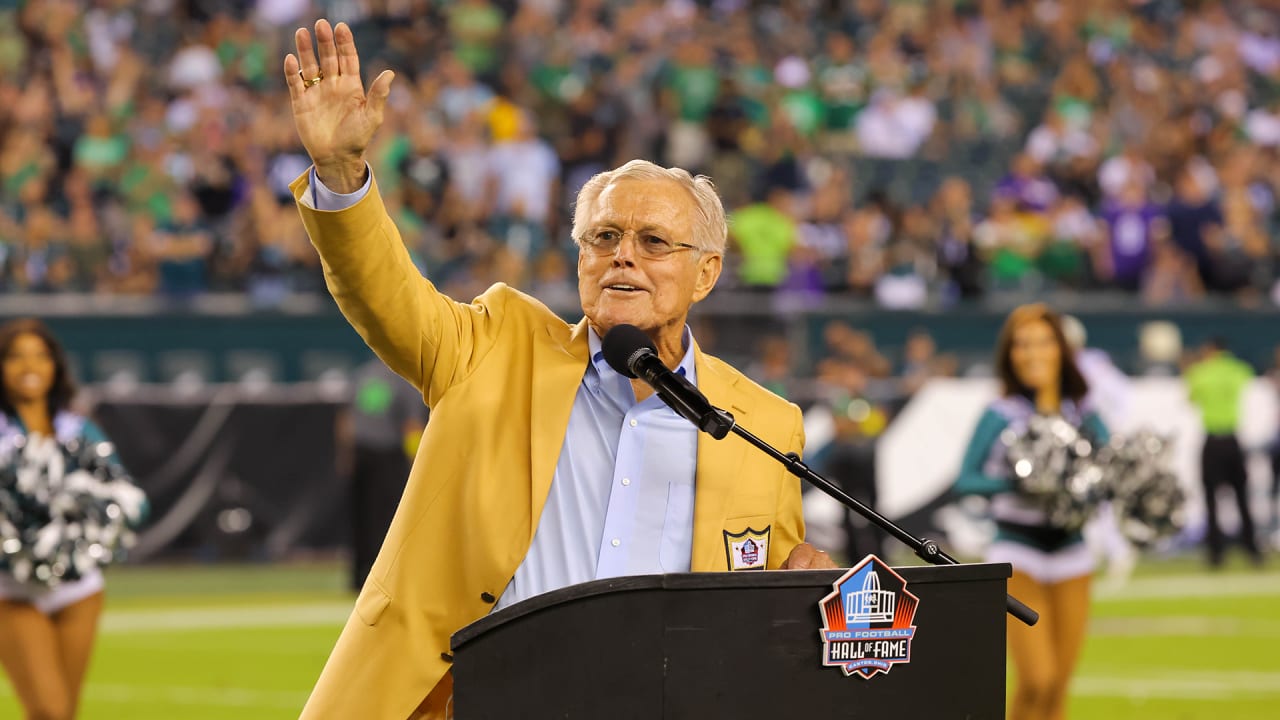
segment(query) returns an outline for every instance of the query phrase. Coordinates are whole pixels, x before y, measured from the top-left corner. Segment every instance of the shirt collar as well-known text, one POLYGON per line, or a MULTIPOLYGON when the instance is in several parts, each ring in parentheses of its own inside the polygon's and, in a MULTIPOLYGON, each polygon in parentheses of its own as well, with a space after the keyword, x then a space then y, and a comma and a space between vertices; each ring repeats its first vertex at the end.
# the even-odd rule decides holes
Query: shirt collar
MULTIPOLYGON (((591 367, 598 373, 597 377, 619 376, 603 357, 602 346, 602 341, 594 329, 588 326, 588 341, 591 360, 591 367)), ((694 345, 691 330, 686 323, 683 331, 682 344, 685 350, 683 357, 675 372, 685 377, 696 386, 697 382, 694 355, 694 345)))

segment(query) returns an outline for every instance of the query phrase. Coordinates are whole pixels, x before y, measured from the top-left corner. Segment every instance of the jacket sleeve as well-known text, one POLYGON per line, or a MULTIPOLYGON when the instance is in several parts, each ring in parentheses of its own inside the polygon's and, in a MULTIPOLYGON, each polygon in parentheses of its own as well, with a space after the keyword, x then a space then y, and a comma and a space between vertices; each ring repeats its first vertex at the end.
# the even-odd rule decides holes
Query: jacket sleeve
POLYGON ((962 461, 959 475, 954 485, 954 491, 959 494, 989 496, 1012 490, 1012 483, 1007 476, 994 476, 986 474, 984 467, 993 445, 998 442, 1001 433, 1009 422, 995 410, 987 409, 981 418, 969 442, 962 461))
POLYGON ((310 169, 290 184, 308 234, 319 254, 327 286, 345 317, 380 359, 419 390, 429 405, 434 405, 445 392, 468 375, 492 347, 500 329, 504 306, 513 293, 500 283, 469 304, 456 302, 439 292, 433 284, 419 273, 384 205, 374 181, 370 192, 348 209, 329 213, 312 208, 309 196, 310 169))

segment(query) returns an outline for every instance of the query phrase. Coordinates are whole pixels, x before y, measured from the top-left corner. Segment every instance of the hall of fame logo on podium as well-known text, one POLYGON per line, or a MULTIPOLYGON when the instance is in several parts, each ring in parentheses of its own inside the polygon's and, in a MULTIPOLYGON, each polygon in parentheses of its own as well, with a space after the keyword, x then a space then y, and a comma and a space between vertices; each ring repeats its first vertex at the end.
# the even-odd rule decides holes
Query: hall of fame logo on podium
POLYGON ((823 625, 820 635, 823 643, 823 666, 841 667, 846 677, 856 673, 865 678, 888 672, 894 665, 909 663, 911 644, 916 628, 913 622, 919 599, 906 590, 906 581, 876 556, 869 555, 833 583, 833 591, 818 603, 823 625))

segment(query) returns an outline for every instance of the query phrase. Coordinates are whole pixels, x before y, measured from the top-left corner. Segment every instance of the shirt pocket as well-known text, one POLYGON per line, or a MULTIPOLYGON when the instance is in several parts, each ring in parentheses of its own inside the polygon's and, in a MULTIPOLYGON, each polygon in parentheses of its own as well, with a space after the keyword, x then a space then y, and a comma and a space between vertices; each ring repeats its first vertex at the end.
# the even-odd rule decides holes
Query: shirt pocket
POLYGON ((668 498, 659 555, 659 562, 663 572, 689 572, 691 568, 693 537, 693 512, 695 493, 694 482, 670 481, 668 488, 668 498))

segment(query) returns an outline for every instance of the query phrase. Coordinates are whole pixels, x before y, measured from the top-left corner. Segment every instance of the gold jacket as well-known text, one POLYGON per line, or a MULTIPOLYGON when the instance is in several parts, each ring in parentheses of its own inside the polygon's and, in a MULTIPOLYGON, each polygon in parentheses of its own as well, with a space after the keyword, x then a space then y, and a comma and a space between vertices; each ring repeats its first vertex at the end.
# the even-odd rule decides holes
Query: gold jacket
MULTIPOLYGON (((394 519, 370 574, 301 715, 304 720, 395 720, 443 717, 450 686, 448 645, 452 633, 487 614, 527 553, 546 500, 577 391, 589 361, 586 321, 570 325, 535 299, 499 282, 468 305, 443 296, 414 266, 374 184, 368 195, 348 210, 324 213, 309 206, 309 171, 291 184, 307 231, 320 256, 328 288, 347 319, 386 365, 420 389, 432 414, 394 519)), ((729 571, 730 533, 768 532, 767 567, 777 568, 804 536, 799 480, 734 434, 718 442, 703 433, 697 443, 692 571, 729 571)), ((729 365, 695 348, 695 364, 699 388, 713 403, 730 411, 742 425, 783 451, 800 452, 804 443, 800 410, 751 381, 729 365)))

